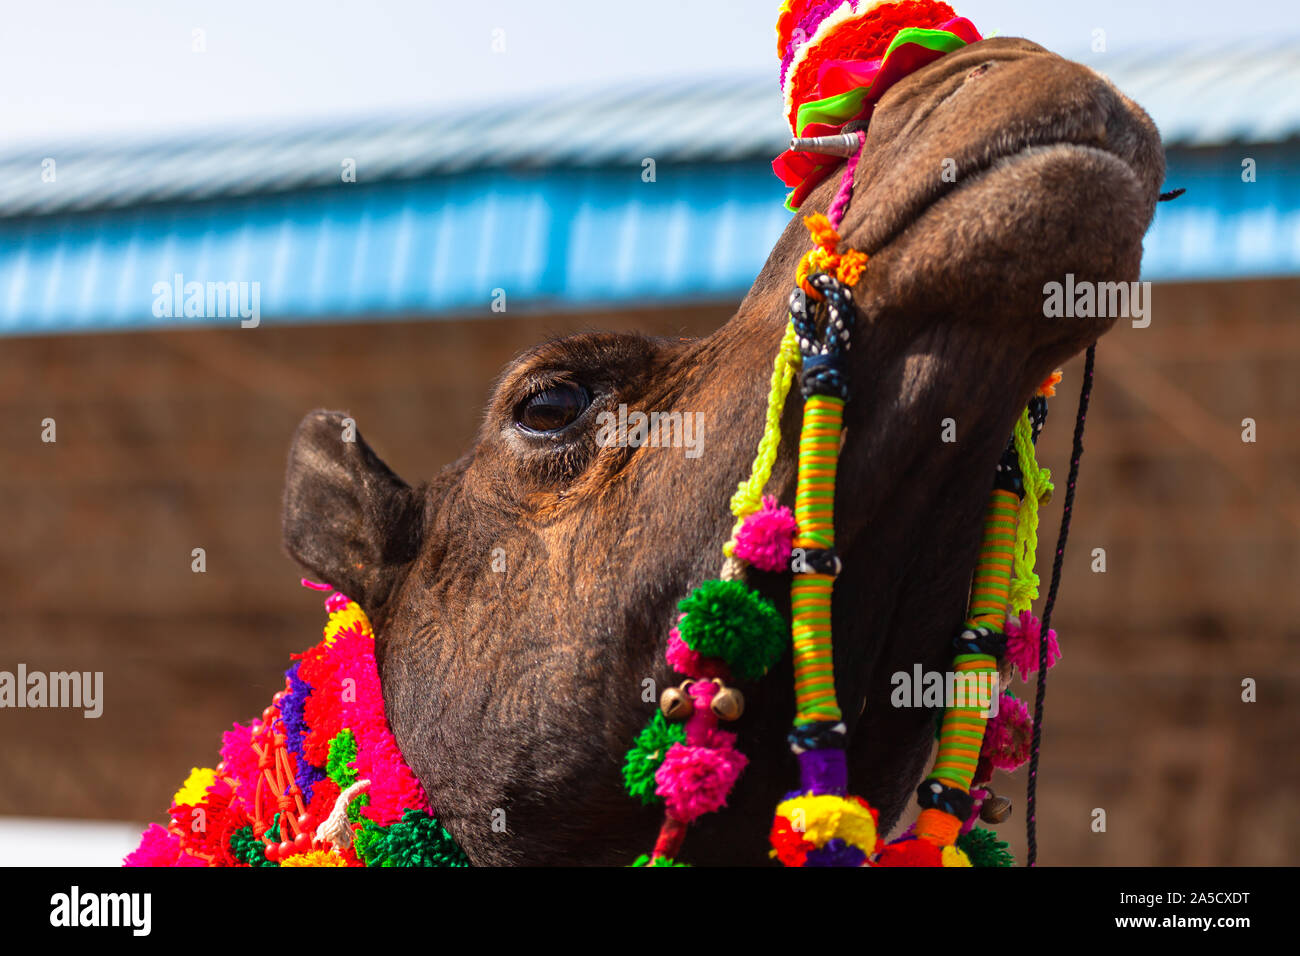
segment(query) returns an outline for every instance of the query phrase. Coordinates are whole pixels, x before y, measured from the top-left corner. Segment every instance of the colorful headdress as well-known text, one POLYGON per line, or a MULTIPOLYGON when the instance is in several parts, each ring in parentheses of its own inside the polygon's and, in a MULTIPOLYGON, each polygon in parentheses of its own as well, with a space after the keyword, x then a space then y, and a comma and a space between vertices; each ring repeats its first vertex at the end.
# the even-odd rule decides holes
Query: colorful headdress
MULTIPOLYGON (((780 77, 786 119, 794 137, 828 136, 869 119, 876 103, 895 82, 939 57, 983 38, 968 20, 958 17, 948 4, 934 0, 827 0, 784 0, 777 22, 777 51, 782 63, 780 77)), ((776 174, 793 190, 786 202, 792 212, 841 161, 842 156, 787 149, 772 163, 776 174)))

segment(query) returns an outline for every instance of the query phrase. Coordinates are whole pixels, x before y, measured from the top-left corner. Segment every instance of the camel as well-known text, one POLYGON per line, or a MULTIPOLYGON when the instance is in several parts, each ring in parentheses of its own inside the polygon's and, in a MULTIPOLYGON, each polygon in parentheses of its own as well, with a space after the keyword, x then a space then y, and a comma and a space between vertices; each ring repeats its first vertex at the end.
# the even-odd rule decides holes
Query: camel
MULTIPOLYGON (((624 752, 656 705, 642 689, 674 684, 663 653, 679 600, 716 571, 732 522, 726 503, 754 454, 796 264, 811 245, 801 216, 828 209, 839 177, 833 174, 807 197, 729 322, 703 339, 683 340, 594 332, 546 342, 518 357, 495 382, 475 446, 431 480, 411 486, 389 470, 360 437, 347 442, 343 412, 315 411, 304 418, 291 444, 284 499, 283 538, 290 556, 359 603, 374 623, 385 710, 396 739, 443 823, 475 864, 625 864, 652 844, 661 814, 627 799, 619 773, 624 752), (706 440, 695 457, 663 445, 610 446, 595 439, 600 415, 620 407, 701 416, 706 440)), ((1050 371, 1107 332, 1115 318, 1045 318, 1043 288, 1050 281, 1134 282, 1165 171, 1159 134, 1146 114, 1100 75, 1023 39, 995 38, 947 54, 899 81, 879 101, 870 122, 840 235, 871 259, 854 293, 858 329, 850 358, 854 383, 836 495, 837 541, 845 568, 834 589, 835 671, 850 738, 848 761, 855 790, 879 809, 882 831, 897 823, 925 769, 935 726, 930 711, 889 707, 889 673, 947 666, 949 640, 962 621, 993 468, 1028 397, 1050 371), (956 441, 942 441, 943 419, 955 420, 956 441)), ((748 707, 735 728, 750 762, 725 809, 702 820, 686 839, 682 857, 695 864, 766 863, 772 810, 797 774, 784 736, 793 707, 788 656, 764 681, 743 685, 748 707)), ((768 493, 792 499, 800 407, 790 402, 768 493)), ((750 570, 750 580, 789 618, 788 576, 750 570)))

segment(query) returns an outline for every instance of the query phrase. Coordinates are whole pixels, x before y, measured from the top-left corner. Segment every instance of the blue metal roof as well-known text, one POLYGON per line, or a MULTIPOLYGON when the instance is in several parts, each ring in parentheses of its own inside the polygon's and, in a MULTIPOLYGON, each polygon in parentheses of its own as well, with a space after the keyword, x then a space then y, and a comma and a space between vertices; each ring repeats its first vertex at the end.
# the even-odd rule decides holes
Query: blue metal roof
POLYGON ((1252 144, 1230 148, 1168 151, 1167 186, 1186 188, 1188 193, 1174 201, 1161 204, 1144 244, 1143 277, 1154 280, 1181 280, 1262 277, 1300 274, 1300 142, 1286 145, 1252 144), (1254 162, 1254 181, 1244 181, 1242 162, 1248 159, 1254 162))
MULTIPOLYGON (((746 291, 789 217, 769 161, 785 144, 775 83, 737 80, 612 90, 470 113, 180 142, 43 151, 58 161, 56 182, 41 182, 40 151, 0 157, 0 333, 31 333, 234 321, 154 316, 154 285, 181 274, 186 282, 257 282, 263 322, 396 315, 490 314, 494 289, 504 289, 510 309, 665 301, 689 297, 735 299, 746 291), (340 182, 340 160, 355 158, 359 182, 340 182), (656 159, 655 182, 643 182, 641 161, 656 159)), ((1188 187, 1187 196, 1162 206, 1147 240, 1144 276, 1154 280, 1300 274, 1300 106, 1300 43, 1210 52, 1194 50, 1086 58, 1152 112, 1170 145, 1168 185, 1188 187), (1241 161, 1256 160, 1256 182, 1243 182, 1241 161)))
POLYGON ((490 312, 494 289, 505 289, 507 306, 589 305, 700 296, 722 299, 745 292, 789 218, 781 185, 763 164, 660 167, 655 183, 642 183, 639 169, 594 169, 536 174, 481 172, 417 182, 309 191, 275 196, 0 221, 0 331, 33 333, 226 321, 154 316, 155 282, 232 281, 257 282, 262 317, 321 318, 385 314, 490 312))

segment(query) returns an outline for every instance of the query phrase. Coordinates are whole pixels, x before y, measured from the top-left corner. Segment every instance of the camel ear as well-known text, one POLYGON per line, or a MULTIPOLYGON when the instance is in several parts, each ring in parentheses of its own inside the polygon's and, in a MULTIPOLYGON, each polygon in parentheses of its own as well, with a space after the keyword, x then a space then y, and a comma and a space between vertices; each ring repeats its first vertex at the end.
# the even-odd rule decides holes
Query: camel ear
POLYGON ((354 421, 342 413, 318 410, 308 414, 299 425, 290 450, 283 503, 282 530, 284 545, 290 555, 320 578, 353 599, 372 615, 381 612, 396 584, 417 556, 422 534, 422 511, 419 496, 383 463, 357 432, 354 421))

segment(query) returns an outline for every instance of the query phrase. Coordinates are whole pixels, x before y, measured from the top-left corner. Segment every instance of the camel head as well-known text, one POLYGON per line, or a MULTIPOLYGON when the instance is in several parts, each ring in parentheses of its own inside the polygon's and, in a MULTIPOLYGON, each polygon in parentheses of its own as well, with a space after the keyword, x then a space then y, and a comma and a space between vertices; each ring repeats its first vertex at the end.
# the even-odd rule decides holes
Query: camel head
MULTIPOLYGON (((375 622, 386 711, 397 740, 442 820, 475 863, 626 863, 652 844, 661 813, 637 805, 622 791, 622 757, 672 679, 663 654, 679 601, 718 570, 733 520, 727 502, 753 460, 797 261, 812 246, 801 216, 827 209, 841 177, 838 169, 807 196, 734 316, 713 334, 695 341, 593 332, 545 342, 511 362, 493 388, 475 446, 432 480, 412 486, 393 474, 337 412, 313 412, 301 423, 291 449, 284 508, 285 546, 303 565, 358 601, 375 622), (640 441, 638 412, 658 414, 660 442, 640 441)), ((837 489, 837 545, 845 567, 835 586, 834 621, 838 693, 851 734, 850 775, 855 790, 880 808, 884 828, 899 818, 924 770, 933 734, 933 713, 889 707, 889 674, 918 664, 940 671, 963 615, 994 466, 1027 399, 1054 367, 1104 334, 1113 319, 1046 318, 1043 287, 1072 273, 1076 282, 1134 282, 1165 167, 1157 131, 1145 113, 1097 73, 1020 39, 989 39, 945 55, 896 82, 874 107, 842 228, 842 244, 871 256, 854 294, 858 325, 850 361, 853 386, 837 489), (953 419, 956 441, 943 441, 944 419, 953 419)), ((690 862, 763 860, 773 807, 797 775, 784 737, 793 712, 788 658, 762 681, 742 686, 749 705, 735 728, 750 762, 726 808, 693 826, 682 854, 690 862)), ((767 491, 788 503, 793 495, 800 404, 786 404, 782 446, 767 491)), ((751 571, 750 579, 789 619, 788 576, 751 571)))

